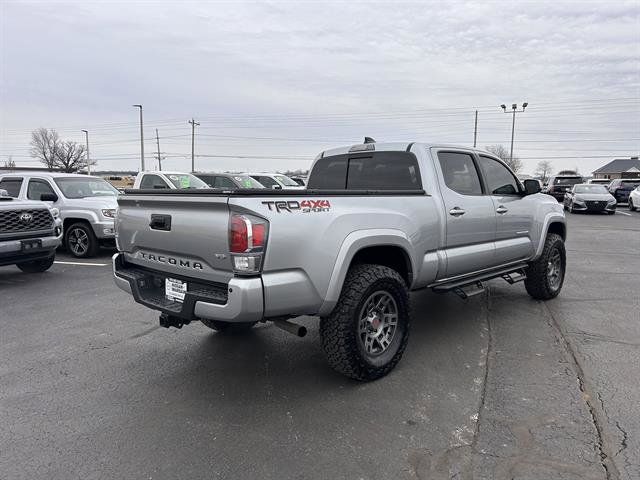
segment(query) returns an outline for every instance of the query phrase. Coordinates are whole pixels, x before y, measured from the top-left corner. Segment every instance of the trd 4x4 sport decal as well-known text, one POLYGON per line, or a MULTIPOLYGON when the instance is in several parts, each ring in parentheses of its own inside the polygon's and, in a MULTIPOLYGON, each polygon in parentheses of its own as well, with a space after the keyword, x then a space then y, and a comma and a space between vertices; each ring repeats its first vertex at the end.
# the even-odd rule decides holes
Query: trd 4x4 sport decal
POLYGON ((263 201, 262 204, 267 205, 269 210, 274 210, 278 213, 285 211, 291 213, 295 211, 300 211, 304 213, 323 212, 328 212, 331 206, 329 200, 304 200, 300 202, 295 200, 293 201, 263 201))

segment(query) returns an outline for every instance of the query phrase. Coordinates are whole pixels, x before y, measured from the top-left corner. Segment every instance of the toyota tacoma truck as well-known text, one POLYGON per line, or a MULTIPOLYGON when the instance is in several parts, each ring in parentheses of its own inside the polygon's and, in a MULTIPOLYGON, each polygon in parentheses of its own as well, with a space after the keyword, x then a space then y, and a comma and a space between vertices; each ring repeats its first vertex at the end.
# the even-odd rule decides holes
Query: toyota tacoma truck
POLYGON ((0 190, 0 266, 15 265, 24 272, 30 273, 43 272, 50 268, 54 261, 56 248, 60 245, 62 237, 62 224, 57 209, 49 208, 47 204, 43 202, 15 199, 8 195, 6 190, 0 190))
POLYGON ((542 194, 536 180, 521 182, 500 159, 486 152, 464 147, 417 143, 376 143, 367 138, 366 143, 324 151, 314 160, 306 190, 129 190, 118 198, 119 208, 116 221, 116 238, 119 252, 113 256, 114 282, 137 302, 160 312, 160 325, 179 327, 196 320, 217 331, 246 331, 258 322, 268 322, 302 336, 306 329, 289 320, 302 315, 318 316, 321 343, 332 368, 354 379, 368 381, 384 376, 398 363, 408 342, 410 327, 409 291, 428 288, 438 292, 454 292, 463 298, 483 292, 485 280, 501 277, 509 283, 523 282, 527 292, 535 299, 547 300, 557 296, 563 285, 566 260, 564 242, 567 233, 563 207, 552 197, 542 194))

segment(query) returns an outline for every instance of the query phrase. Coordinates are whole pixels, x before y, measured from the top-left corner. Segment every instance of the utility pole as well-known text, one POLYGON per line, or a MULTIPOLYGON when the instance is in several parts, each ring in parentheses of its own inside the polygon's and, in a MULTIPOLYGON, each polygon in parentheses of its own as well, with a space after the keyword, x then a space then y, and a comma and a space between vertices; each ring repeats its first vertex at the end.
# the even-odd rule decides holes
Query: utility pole
POLYGON ((475 110, 475 114, 474 131, 474 141, 473 145, 474 149, 476 147, 477 133, 478 113, 478 110, 475 110))
POLYGON ((91 175, 91 165, 90 160, 89 147, 88 130, 80 130, 85 133, 86 141, 86 153, 87 167, 87 171, 88 175, 91 175))
POLYGON ((156 132, 157 150, 158 170, 160 171, 162 170, 161 165, 160 149, 159 142, 158 129, 156 128, 156 132))
POLYGON ((192 141, 191 150, 192 170, 191 168, 192 173, 195 172, 194 149, 194 148, 195 126, 199 126, 201 124, 197 122, 192 118, 188 123, 191 124, 192 130, 192 141))
MULTIPOLYGON (((528 105, 527 101, 522 104, 522 110, 517 110, 517 104, 512 104, 512 113, 513 117, 512 122, 511 143, 510 156, 510 161, 514 160, 513 159, 514 132, 515 130, 515 121, 516 113, 523 113, 528 105)), ((508 113, 505 103, 500 106, 502 107, 504 113, 508 113)))
POLYGON ((143 123, 143 109, 141 104, 136 104, 132 106, 135 107, 139 108, 140 135, 141 159, 141 171, 145 171, 144 150, 144 146, 143 123))

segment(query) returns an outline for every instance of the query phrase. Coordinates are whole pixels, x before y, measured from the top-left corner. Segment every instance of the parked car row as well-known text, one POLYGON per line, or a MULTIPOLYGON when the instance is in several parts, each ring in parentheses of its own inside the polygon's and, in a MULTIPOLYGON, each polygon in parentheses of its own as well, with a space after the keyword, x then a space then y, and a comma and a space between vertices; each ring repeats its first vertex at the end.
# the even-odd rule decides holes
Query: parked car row
MULTIPOLYGON (((584 184, 584 180, 579 174, 559 174, 549 178, 548 182, 544 184, 542 192, 552 196, 566 205, 565 194, 571 192, 574 186, 584 184)), ((630 193, 640 185, 640 178, 630 179, 590 179, 587 185, 599 185, 606 189, 614 198, 617 203, 627 203, 630 193)))
POLYGON ((275 173, 205 173, 197 172, 193 174, 181 172, 161 171, 145 171, 138 174, 133 185, 134 189, 178 189, 221 188, 226 190, 249 189, 302 189, 306 188, 304 177, 291 178, 283 174, 275 173))

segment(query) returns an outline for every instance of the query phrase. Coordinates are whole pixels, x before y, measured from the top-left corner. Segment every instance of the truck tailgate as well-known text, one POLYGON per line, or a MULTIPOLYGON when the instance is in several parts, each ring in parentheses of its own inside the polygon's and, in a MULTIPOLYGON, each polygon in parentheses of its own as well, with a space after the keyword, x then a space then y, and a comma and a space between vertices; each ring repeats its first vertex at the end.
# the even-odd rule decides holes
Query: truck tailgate
POLYGON ((216 282, 226 282, 233 277, 232 266, 229 255, 228 232, 229 212, 227 195, 212 196, 174 195, 144 195, 128 194, 118 197, 119 208, 116 223, 116 231, 119 250, 125 253, 125 257, 128 262, 161 271, 216 282))

